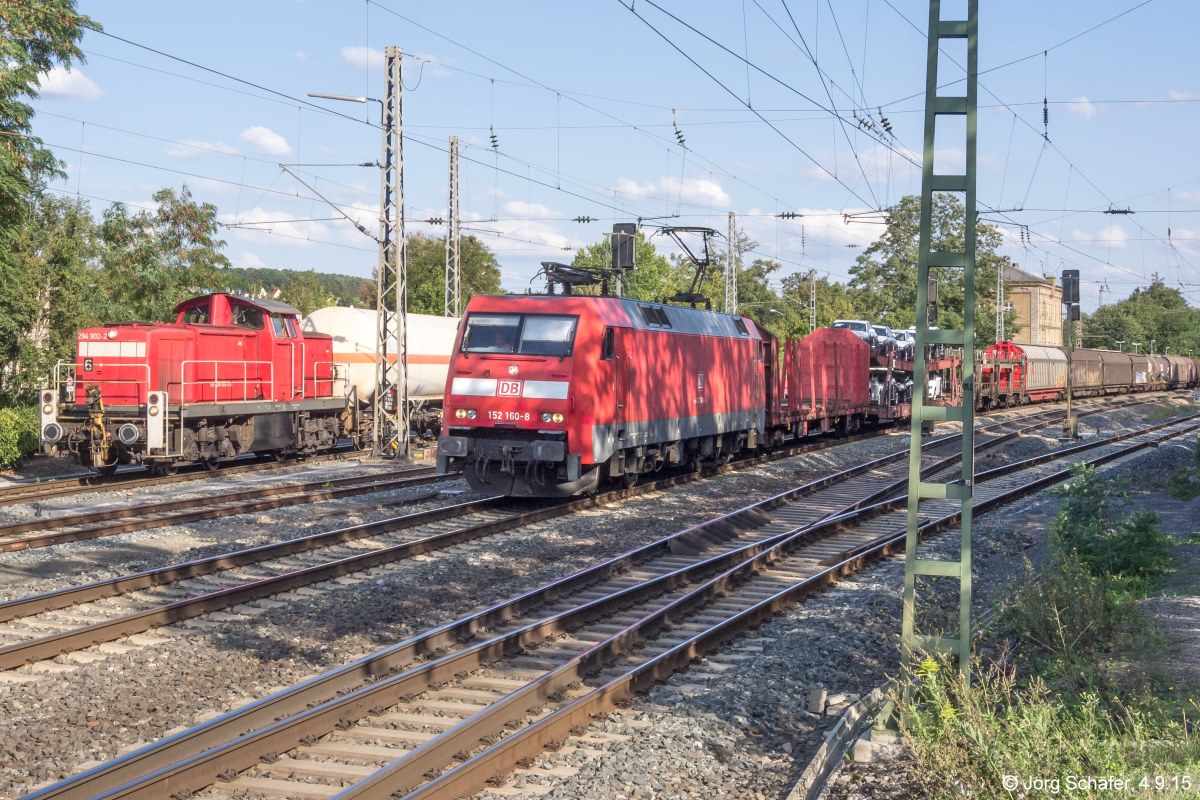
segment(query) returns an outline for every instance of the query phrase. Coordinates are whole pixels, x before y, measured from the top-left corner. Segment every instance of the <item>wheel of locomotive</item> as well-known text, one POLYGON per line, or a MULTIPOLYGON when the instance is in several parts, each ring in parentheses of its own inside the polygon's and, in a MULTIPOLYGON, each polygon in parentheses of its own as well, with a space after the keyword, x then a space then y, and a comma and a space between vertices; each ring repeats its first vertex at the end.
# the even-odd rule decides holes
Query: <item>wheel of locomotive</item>
POLYGON ((178 472, 178 465, 173 462, 168 463, 160 463, 152 465, 150 468, 152 475, 159 477, 168 477, 174 475, 178 472))
POLYGON ((100 476, 109 477, 115 473, 119 465, 119 462, 114 461, 114 463, 105 465, 95 465, 92 467, 100 476))
POLYGON ((625 489, 632 489, 638 483, 639 474, 631 471, 627 471, 622 475, 621 484, 625 489))
POLYGON ((288 454, 282 450, 275 450, 270 452, 270 456, 275 463, 282 463, 287 460, 288 454))
POLYGON ((203 460, 204 467, 209 471, 214 471, 219 469, 221 465, 219 458, 214 455, 210 455, 203 460))

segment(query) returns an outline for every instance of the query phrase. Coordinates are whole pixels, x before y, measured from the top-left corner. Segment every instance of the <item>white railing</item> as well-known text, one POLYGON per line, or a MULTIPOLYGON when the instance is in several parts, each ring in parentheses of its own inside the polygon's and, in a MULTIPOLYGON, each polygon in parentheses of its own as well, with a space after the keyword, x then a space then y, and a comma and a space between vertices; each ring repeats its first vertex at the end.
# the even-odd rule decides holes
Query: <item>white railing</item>
MULTIPOLYGON (((78 377, 78 363, 72 362, 58 361, 54 368, 54 389, 56 401, 64 397, 63 387, 69 385, 71 389, 65 394, 73 404, 76 399, 83 400, 86 389, 81 388, 80 384, 95 383, 130 385, 134 387, 132 392, 134 399, 132 404, 141 405, 145 403, 150 381, 150 368, 148 364, 121 362, 97 362, 93 359, 88 359, 92 364, 92 374, 81 381, 78 377), (118 378, 93 374, 104 369, 111 370, 136 370, 144 374, 145 378, 118 378)), ((105 401, 119 405, 131 404, 106 396, 105 401)))
POLYGON ((313 388, 314 394, 320 395, 320 387, 324 384, 328 384, 330 397, 343 397, 348 394, 350 386, 349 374, 350 366, 349 362, 324 362, 314 365, 313 388), (323 367, 328 368, 329 376, 325 378, 319 377, 323 367), (339 386, 342 391, 338 392, 339 386))
MULTIPOLYGON (((165 381, 166 375, 159 377, 174 402, 181 406, 191 402, 216 402, 222 391, 232 388, 222 400, 275 400, 274 367, 271 361, 189 360, 181 363, 181 381, 165 381), (188 398, 187 387, 200 387, 197 396, 188 398), (266 368, 257 370, 257 376, 250 375, 253 367, 266 368)), ((63 386, 70 385, 72 390, 64 395, 82 401, 83 384, 92 383, 129 385, 134 388, 128 394, 134 397, 134 401, 105 397, 105 401, 117 405, 146 404, 148 392, 156 390, 150 386, 150 364, 140 363, 93 362, 93 371, 81 380, 78 376, 79 367, 76 362, 60 361, 55 364, 53 386, 56 400, 64 397, 63 386), (115 378, 94 372, 117 370, 136 370, 140 373, 138 378, 115 378)), ((310 392, 304 384, 311 383, 311 394, 321 397, 323 387, 328 387, 330 397, 346 396, 350 386, 350 364, 346 362, 323 362, 314 365, 314 375, 307 376, 306 364, 301 367, 300 397, 308 397, 310 392)), ((292 367, 294 376, 295 361, 293 356, 292 367)), ((307 358, 302 349, 301 356, 307 358)))
POLYGON ((188 387, 200 387, 199 395, 193 402, 217 402, 221 389, 232 389, 223 400, 275 400, 273 363, 269 361, 211 360, 184 360, 181 365, 181 381, 168 383, 168 390, 174 394, 173 386, 179 386, 180 405, 184 405, 188 387), (253 378, 249 373, 250 367, 266 367, 267 378, 263 377, 261 372, 253 378), (204 367, 211 367, 212 377, 202 377, 194 375, 204 367), (204 395, 204 387, 210 388, 212 396, 207 399, 204 395), (222 367, 227 368, 227 377, 221 377, 222 367), (193 380, 188 380, 189 367, 193 372, 193 380), (236 396, 239 382, 241 397, 236 396))

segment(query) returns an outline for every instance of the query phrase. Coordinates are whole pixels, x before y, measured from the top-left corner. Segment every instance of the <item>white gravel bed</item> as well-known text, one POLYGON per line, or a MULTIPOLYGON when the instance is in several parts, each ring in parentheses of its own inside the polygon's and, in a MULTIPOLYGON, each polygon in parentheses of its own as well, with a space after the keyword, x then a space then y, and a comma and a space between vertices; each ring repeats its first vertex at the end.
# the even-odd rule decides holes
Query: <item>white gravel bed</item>
MULTIPOLYGON (((897 672, 904 558, 895 556, 792 608, 720 652, 712 654, 566 743, 562 750, 537 757, 532 770, 518 770, 504 788, 531 790, 504 795, 519 800, 576 798, 602 800, 702 798, 781 798, 786 796, 844 707, 897 672), (827 705, 823 714, 809 711, 812 697, 824 691, 827 705)), ((1025 574, 1024 555, 1038 561, 1046 552, 1045 541, 1059 501, 1045 491, 1032 498, 975 518, 973 529, 974 612, 976 616, 1003 598, 1025 574)), ((1112 467, 1110 473, 1157 486, 1182 462, 1181 448, 1161 447, 1112 467)), ((1007 447, 1004 460, 1030 457, 1061 444, 1049 436, 1027 436, 1007 447)), ((957 557, 958 529, 933 538, 922 548, 922 557, 957 557)), ((1127 429, 1149 413, 1146 408, 1107 414, 1097 427, 1110 432, 1127 429)), ((958 583, 952 580, 935 588, 940 600, 957 608, 958 583)), ((876 771, 882 799, 888 786, 886 771, 876 771)), ((871 794, 834 795, 840 800, 860 799, 871 794)), ((496 794, 483 791, 476 800, 495 800, 496 794)))
MULTIPOLYGON (((667 534, 802 483, 813 476, 907 447, 907 431, 740 472, 629 502, 617 508, 599 509, 497 537, 487 546, 469 545, 376 570, 365 578, 342 579, 164 630, 161 643, 147 637, 87 651, 56 666, 58 674, 0 673, 0 746, 0 797, 67 774, 84 762, 111 758, 123 749, 192 724, 468 612, 667 534)), ((228 519, 0 556, 0 578, 16 578, 6 589, 16 596, 232 549, 234 544, 256 544, 299 529, 314 507, 300 507, 242 519, 228 519)), ((866 689, 887 666, 889 613, 884 613, 894 591, 885 579, 866 585, 864 625, 879 617, 877 634, 870 627, 854 650, 872 669, 838 666, 839 649, 832 644, 797 682, 821 684, 839 692, 866 689)), ((838 640, 837 600, 834 607, 805 621, 804 610, 775 624, 800 626, 770 642, 760 663, 780 667, 745 684, 756 699, 771 685, 791 686, 778 660, 800 663, 787 641, 825 636, 838 640)), ((654 691, 676 693, 683 708, 692 709, 694 698, 667 686, 654 691)), ((747 719, 768 718, 761 702, 747 719)), ((736 728, 738 721, 719 709, 714 714, 736 728)), ((705 688, 706 694, 742 685, 732 679, 727 686, 705 688)), ((652 695, 648 705, 666 704, 669 696, 652 695)), ((466 494, 449 499, 457 503, 471 497, 466 494)), ((758 763, 754 773, 771 772, 758 763)))

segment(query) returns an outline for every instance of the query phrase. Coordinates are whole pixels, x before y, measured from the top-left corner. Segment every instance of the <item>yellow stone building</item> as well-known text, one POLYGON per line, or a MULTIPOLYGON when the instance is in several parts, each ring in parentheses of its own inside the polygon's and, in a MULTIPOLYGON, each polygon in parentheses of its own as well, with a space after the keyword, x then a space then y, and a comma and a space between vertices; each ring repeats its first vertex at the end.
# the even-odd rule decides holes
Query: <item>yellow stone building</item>
POLYGON ((1010 339, 1023 343, 1058 346, 1063 345, 1063 320, 1062 291, 1055 276, 1037 276, 1015 267, 1005 267, 1003 276, 1005 300, 1012 304, 1015 317, 1016 331, 1008 335, 1010 339))

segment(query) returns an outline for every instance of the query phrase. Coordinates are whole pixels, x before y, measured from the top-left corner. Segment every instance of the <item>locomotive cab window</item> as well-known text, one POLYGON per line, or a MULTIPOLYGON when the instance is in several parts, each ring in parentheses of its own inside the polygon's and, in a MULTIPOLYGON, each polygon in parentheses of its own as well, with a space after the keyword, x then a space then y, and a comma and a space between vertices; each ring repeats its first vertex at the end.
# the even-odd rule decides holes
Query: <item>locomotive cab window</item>
POLYGON ((276 337, 280 339, 287 338, 294 338, 295 334, 294 323, 292 327, 287 324, 291 321, 278 314, 271 314, 270 316, 272 327, 276 337))
POLYGON ((210 308, 210 302, 204 302, 189 307, 183 310, 180 316, 180 322, 187 324, 206 324, 211 321, 210 308))
POLYGON ((506 314, 473 314, 468 317, 466 332, 463 339, 463 351, 471 353, 514 353, 521 320, 520 315, 506 314))
POLYGON ((576 317, 529 315, 525 317, 521 332, 518 352, 522 354, 564 357, 571 355, 576 323, 576 317))
POLYGON ((257 330, 262 330, 265 325, 264 314, 262 310, 256 307, 239 303, 233 303, 231 306, 233 324, 237 326, 257 330))
POLYGON ((740 317, 734 317, 734 324, 740 335, 744 336, 748 336, 749 334, 748 330, 742 318, 740 317))
POLYGON ((468 317, 463 343, 463 352, 487 354, 512 354, 566 357, 572 352, 576 323, 576 317, 544 315, 488 314, 473 314, 468 317))
POLYGON ((615 329, 611 327, 606 327, 603 335, 601 354, 601 359, 606 361, 615 359, 615 329))

